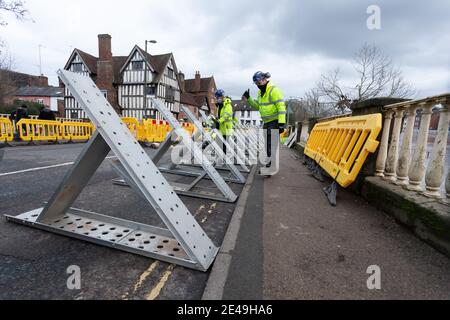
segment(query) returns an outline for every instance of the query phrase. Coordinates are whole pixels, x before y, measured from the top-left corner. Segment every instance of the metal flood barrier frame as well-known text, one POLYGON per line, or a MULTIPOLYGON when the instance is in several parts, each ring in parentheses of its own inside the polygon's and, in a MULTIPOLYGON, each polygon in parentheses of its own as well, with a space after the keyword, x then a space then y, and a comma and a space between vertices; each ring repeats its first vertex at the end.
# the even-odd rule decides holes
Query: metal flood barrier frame
MULTIPOLYGON (((195 186, 203 179, 209 178, 206 171, 200 172, 169 168, 158 166, 159 170, 164 173, 194 177, 194 180, 189 183, 183 183, 172 181, 168 181, 174 189, 177 194, 192 197, 212 200, 224 202, 234 202, 237 198, 236 194, 226 193, 216 193, 209 191, 194 190, 195 186)), ((112 167, 121 178, 112 180, 114 184, 124 186, 130 187, 136 190, 134 184, 124 170, 122 165, 116 160, 110 160, 112 167)), ((176 140, 171 139, 176 134, 170 133, 166 139, 159 147, 156 153, 151 158, 155 165, 158 165, 158 163, 171 146, 177 144, 176 140)))
POLYGON ((326 122, 316 124, 312 130, 305 148, 304 154, 311 158, 321 167, 338 183, 344 188, 354 182, 366 159, 369 154, 375 152, 379 144, 377 139, 382 127, 382 115, 378 113, 369 115, 341 118, 326 122))
POLYGON ((40 208, 15 216, 6 215, 7 220, 67 236, 125 251, 203 271, 207 270, 215 258, 219 248, 215 246, 199 224, 149 157, 90 78, 64 70, 59 70, 58 75, 96 126, 97 130, 62 181, 58 188, 44 208, 40 208), (168 229, 161 228, 73 208, 71 206, 110 151, 114 152, 135 186, 155 210, 168 229))
MULTIPOLYGON (((172 128, 171 133, 176 135, 176 137, 180 138, 183 145, 190 153, 203 172, 193 171, 185 169, 177 169, 175 165, 170 168, 158 167, 163 172, 196 177, 201 180, 203 178, 212 180, 221 194, 221 196, 205 197, 216 200, 227 202, 235 202, 238 196, 232 191, 227 182, 244 183, 246 179, 242 175, 237 169, 231 171, 230 166, 227 166, 234 178, 226 177, 222 177, 214 166, 215 162, 210 162, 208 158, 204 156, 201 149, 170 111, 158 99, 150 98, 159 112, 172 128)), ((218 153, 219 159, 224 159, 223 151, 219 149, 218 153)), ((169 146, 159 152, 163 153, 167 152, 169 146)), ((174 139, 167 138, 165 139, 170 141, 174 139)), ((162 154, 158 156, 162 157, 162 154)))
MULTIPOLYGON (((210 167, 206 164, 173 164, 169 167, 159 166, 159 170, 164 173, 192 177, 195 179, 189 183, 185 183, 170 181, 169 182, 177 194, 191 197, 207 199, 224 202, 236 202, 237 196, 228 186, 226 182, 244 184, 246 179, 233 164, 228 163, 224 168, 215 167, 216 162, 212 162, 210 167), (193 190, 202 179, 207 179, 212 180, 220 193, 216 193, 209 191, 193 190), (231 176, 223 176, 217 173, 222 170, 228 172, 231 176), (191 170, 191 167, 196 167, 196 170, 191 170), (217 176, 214 171, 219 175, 217 176)), ((174 128, 168 135, 165 140, 159 147, 157 151, 151 158, 156 166, 163 156, 169 151, 171 146, 176 145, 178 136, 184 142, 184 146, 188 149, 192 156, 195 152, 193 146, 196 142, 196 137, 203 136, 206 140, 210 142, 219 160, 225 162, 225 156, 222 150, 215 142, 213 144, 210 134, 206 133, 201 124, 195 117, 188 108, 181 107, 196 129, 195 134, 191 138, 191 131, 186 130, 186 124, 178 122, 168 110, 156 100, 154 102, 156 107, 166 119, 169 124, 174 128), (184 132, 180 137, 179 132, 184 132)), ((121 178, 113 180, 114 184, 131 187, 136 190, 134 185, 118 160, 110 160, 112 167, 121 178)))
MULTIPOLYGON (((252 145, 254 146, 255 141, 251 141, 250 148, 247 147, 245 140, 238 128, 238 124, 233 124, 233 134, 236 139, 236 143, 232 140, 227 142, 222 136, 219 131, 215 128, 212 130, 218 138, 221 143, 225 144, 227 150, 232 150, 232 156, 236 158, 244 173, 250 171, 246 165, 245 151, 248 151, 249 156, 257 158, 257 152, 253 150, 252 145), (234 150, 235 147, 236 153, 234 150)), ((213 115, 207 116, 204 110, 199 110, 200 115, 201 119, 207 123, 212 119, 215 119, 213 115)), ((212 138, 212 133, 210 135, 212 138)))
MULTIPOLYGON (((194 116, 189 108, 182 106, 183 111, 194 125, 196 127, 198 136, 203 137, 206 141, 210 143, 220 160, 224 162, 226 167, 236 178, 238 183, 245 183, 245 179, 243 176, 233 163, 228 159, 226 155, 220 147, 212 136, 213 131, 216 136, 226 147, 233 157, 235 157, 238 163, 244 172, 250 172, 245 163, 239 155, 235 153, 231 145, 224 139, 222 135, 217 129, 213 129, 210 133, 206 132, 199 120, 194 116)), ((202 110, 199 111, 203 112, 202 110)))

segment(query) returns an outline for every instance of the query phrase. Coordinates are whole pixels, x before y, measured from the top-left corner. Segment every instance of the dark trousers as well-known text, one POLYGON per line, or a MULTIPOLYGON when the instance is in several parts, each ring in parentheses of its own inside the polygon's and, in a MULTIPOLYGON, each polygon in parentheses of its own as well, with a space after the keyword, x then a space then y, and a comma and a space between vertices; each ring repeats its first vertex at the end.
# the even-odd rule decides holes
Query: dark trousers
MULTIPOLYGON (((227 151, 226 145, 227 144, 223 143, 223 146, 222 146, 224 154, 228 153, 227 152, 226 149, 227 151)), ((229 136, 225 135, 224 136, 223 134, 223 138, 227 143, 229 136)))
POLYGON ((277 119, 276 121, 272 121, 267 123, 264 123, 263 129, 267 130, 266 131, 266 149, 267 155, 270 159, 271 155, 271 144, 272 134, 272 130, 276 129, 276 134, 280 134, 278 132, 279 125, 277 119))

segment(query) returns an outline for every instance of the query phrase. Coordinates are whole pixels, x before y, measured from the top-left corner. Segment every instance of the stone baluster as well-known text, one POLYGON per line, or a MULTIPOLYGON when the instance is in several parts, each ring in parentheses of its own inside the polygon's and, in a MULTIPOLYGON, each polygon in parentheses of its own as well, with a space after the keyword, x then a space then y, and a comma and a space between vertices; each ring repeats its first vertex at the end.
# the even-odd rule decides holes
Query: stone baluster
POLYGON ((384 175, 384 179, 390 181, 396 181, 396 170, 398 158, 398 151, 400 135, 403 117, 404 110, 403 106, 398 108, 393 108, 395 115, 394 126, 392 134, 391 141, 389 148, 384 175))
POLYGON ((446 180, 445 184, 446 196, 445 203, 450 204, 450 169, 449 167, 446 180))
POLYGON ((426 155, 427 149, 428 135, 432 111, 433 103, 428 103, 424 102, 419 104, 419 106, 422 110, 421 116, 420 127, 416 145, 412 161, 409 170, 409 184, 407 187, 408 190, 421 191, 422 189, 421 184, 424 178, 425 172, 426 155))
POLYGON ((417 108, 417 106, 411 105, 406 106, 407 110, 407 123, 403 138, 402 144, 400 152, 400 156, 398 162, 396 176, 397 174, 397 178, 396 185, 408 185, 408 177, 409 167, 411 159, 411 147, 417 108))
POLYGON ((449 105, 444 103, 443 107, 440 111, 439 123, 431 156, 428 165, 425 178, 426 186, 425 196, 432 198, 441 198, 442 196, 440 191, 442 182, 443 182, 445 171, 445 160, 448 136, 450 114, 449 105))
POLYGON ((386 164, 388 145, 389 136, 392 117, 393 115, 393 111, 389 109, 385 113, 385 118, 383 128, 382 136, 380 145, 378 150, 378 154, 376 164, 376 171, 375 175, 381 177, 383 177, 386 164))

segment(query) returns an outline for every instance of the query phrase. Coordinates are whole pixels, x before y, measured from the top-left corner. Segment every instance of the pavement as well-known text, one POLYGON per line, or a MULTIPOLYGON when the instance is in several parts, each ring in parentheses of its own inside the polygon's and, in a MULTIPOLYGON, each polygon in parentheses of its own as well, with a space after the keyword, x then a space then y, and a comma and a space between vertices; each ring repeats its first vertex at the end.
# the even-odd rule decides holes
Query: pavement
MULTIPOLYGON (((281 166, 278 174, 270 178, 255 176, 244 211, 231 258, 228 262, 228 276, 219 295, 224 299, 450 299, 450 260, 399 225, 389 216, 373 207, 349 190, 339 188, 336 207, 330 206, 322 190, 327 184, 314 179, 294 151, 283 147, 280 156, 281 166), (381 289, 368 289, 367 282, 373 271, 368 271, 369 266, 379 266, 381 289)), ((206 288, 215 282, 214 268, 206 288)))
MULTIPOLYGON (((62 236, 6 221, 4 214, 17 215, 43 206, 43 201, 48 201, 85 144, 71 144, 10 147, 4 148, 4 157, 0 164, 0 299, 169 299, 192 300, 201 298, 209 273, 197 271, 62 236), (69 290, 66 285, 70 275, 66 272, 71 265, 79 266, 81 271, 81 290, 69 290)), ((114 185, 111 181, 118 177, 106 159, 76 201, 74 207, 162 227, 164 226, 152 207, 130 188, 114 185)), ((182 200, 215 244, 220 247, 236 204, 181 196, 182 200)), ((206 181, 200 183, 199 188, 211 190, 213 186, 211 181, 206 181)), ((230 184, 231 188, 239 195, 244 185, 230 184)), ((181 182, 182 177, 164 174, 171 181, 181 182)), ((145 148, 147 154, 152 154, 155 149, 145 148)))

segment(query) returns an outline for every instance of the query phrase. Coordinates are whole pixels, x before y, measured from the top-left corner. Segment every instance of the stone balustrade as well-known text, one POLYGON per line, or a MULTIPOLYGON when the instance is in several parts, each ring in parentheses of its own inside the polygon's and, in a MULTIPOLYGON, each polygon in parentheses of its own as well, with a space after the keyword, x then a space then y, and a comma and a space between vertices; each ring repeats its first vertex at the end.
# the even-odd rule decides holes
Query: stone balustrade
POLYGON ((449 131, 450 109, 450 93, 423 99, 401 102, 385 106, 383 110, 384 114, 383 130, 376 165, 376 175, 393 183, 404 186, 404 188, 422 193, 427 197, 441 199, 445 202, 449 202, 450 187, 449 174, 445 177, 446 167, 446 155, 449 131), (439 122, 431 152, 426 151, 429 139, 430 123, 433 108, 439 106, 439 122), (416 140, 414 142, 414 127, 418 110, 420 113, 420 125, 416 140), (443 184, 445 184, 445 192, 441 192, 443 184))

